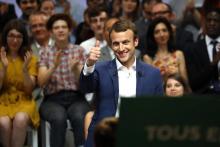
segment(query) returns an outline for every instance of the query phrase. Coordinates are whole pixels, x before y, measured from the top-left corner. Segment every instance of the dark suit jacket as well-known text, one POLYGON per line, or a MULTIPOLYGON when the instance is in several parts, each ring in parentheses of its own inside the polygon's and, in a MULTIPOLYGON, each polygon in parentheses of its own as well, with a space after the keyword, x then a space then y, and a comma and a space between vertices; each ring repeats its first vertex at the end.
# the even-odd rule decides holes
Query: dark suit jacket
POLYGON ((197 93, 206 93, 209 89, 210 83, 213 78, 214 74, 214 66, 212 66, 210 61, 209 58, 206 44, 205 39, 202 39, 193 44, 185 53, 186 62, 189 80, 192 90, 197 93))
POLYGON ((177 27, 176 30, 176 34, 175 38, 176 42, 176 49, 182 50, 184 53, 186 49, 187 51, 188 49, 190 46, 190 45, 194 43, 193 36, 191 32, 184 30, 184 28, 177 27))
POLYGON ((150 21, 145 19, 144 17, 140 17, 137 21, 134 22, 136 26, 139 39, 139 43, 137 48, 140 50, 142 55, 145 54, 146 51, 145 51, 147 47, 146 46, 146 35, 148 28, 148 27, 150 23, 150 21))
MULTIPOLYGON (((113 60, 109 61, 96 63, 95 70, 91 75, 85 76, 81 73, 80 80, 80 89, 81 89, 83 93, 87 93, 94 92, 96 93, 97 103, 96 111, 93 117, 91 124, 89 128, 89 133, 88 138, 86 142, 85 147, 92 147, 93 145, 93 138, 94 128, 97 123, 101 120, 106 117, 113 116, 115 116, 116 112, 119 94, 118 74, 116 66, 116 60, 113 60)), ((138 96, 151 95, 163 95, 162 78, 159 70, 153 67, 142 62, 137 60, 137 64, 136 68, 137 78, 136 95, 138 96)))

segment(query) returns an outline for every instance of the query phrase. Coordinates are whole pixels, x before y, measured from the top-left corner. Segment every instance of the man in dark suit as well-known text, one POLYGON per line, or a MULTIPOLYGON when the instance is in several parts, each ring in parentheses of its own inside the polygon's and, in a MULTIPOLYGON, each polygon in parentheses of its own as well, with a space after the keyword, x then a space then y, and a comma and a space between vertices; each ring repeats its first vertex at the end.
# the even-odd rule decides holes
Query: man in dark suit
POLYGON ((81 90, 85 93, 88 92, 95 92, 97 97, 97 101, 96 110, 89 128, 89 132, 85 147, 93 147, 93 138, 94 128, 97 123, 101 120, 106 117, 113 116, 119 116, 120 97, 128 97, 152 95, 163 95, 162 78, 160 74, 159 70, 136 59, 135 56, 135 48, 138 44, 137 32, 134 24, 129 21, 125 20, 123 21, 119 21, 114 24, 110 32, 111 47, 116 57, 116 59, 109 61, 101 62, 97 62, 99 58, 101 53, 100 51, 99 42, 96 42, 96 46, 91 49, 88 58, 81 74, 80 81, 81 90))
POLYGON ((186 61, 188 70, 188 74, 191 87, 194 92, 201 94, 220 94, 220 83, 219 79, 220 75, 219 70, 220 72, 220 61, 219 63, 220 57, 220 9, 215 8, 213 9, 207 10, 205 16, 205 27, 206 33, 204 39, 200 40, 199 40, 194 44, 192 46, 186 53, 186 61))

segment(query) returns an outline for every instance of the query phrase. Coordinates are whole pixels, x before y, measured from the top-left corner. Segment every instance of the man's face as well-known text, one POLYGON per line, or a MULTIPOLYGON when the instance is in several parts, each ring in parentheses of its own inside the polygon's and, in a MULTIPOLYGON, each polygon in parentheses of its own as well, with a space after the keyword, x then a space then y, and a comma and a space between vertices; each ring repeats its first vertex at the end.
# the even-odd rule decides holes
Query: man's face
POLYGON ((172 21, 172 12, 170 12, 168 8, 165 4, 161 3, 157 3, 159 4, 155 4, 152 9, 152 19, 158 18, 159 17, 163 17, 167 19, 168 21, 172 21))
POLYGON ((143 8, 143 14, 146 19, 151 19, 152 15, 151 13, 152 11, 153 6, 157 3, 156 1, 152 1, 148 3, 146 2, 144 3, 143 8))
POLYGON ((55 6, 53 2, 54 1, 43 1, 42 3, 41 1, 41 6, 40 10, 43 12, 44 12, 49 16, 53 16, 51 15, 55 14, 55 6))
POLYGON ((46 28, 47 16, 43 15, 31 15, 29 19, 29 22, 31 30, 33 37, 37 40, 35 41, 39 41, 43 40, 48 39, 49 35, 49 33, 46 28))
POLYGON ((37 0, 21 0, 19 5, 23 13, 28 16, 33 12, 37 10, 38 9, 38 5, 37 0))
POLYGON ((91 17, 90 20, 90 26, 92 31, 94 32, 95 36, 99 36, 103 34, 105 21, 107 20, 107 16, 106 12, 101 12, 100 15, 99 15, 95 17, 91 17))
POLYGON ((63 20, 59 20, 55 21, 52 27, 52 34, 55 40, 56 41, 61 42, 65 41, 64 42, 68 41, 69 33, 70 35, 70 30, 69 30, 67 22, 63 20))
POLYGON ((122 5, 121 5, 124 12, 126 13, 130 13, 134 12, 137 6, 137 0, 122 0, 122 5))
POLYGON ((220 14, 213 11, 214 12, 209 12, 206 16, 206 21, 205 23, 207 35, 214 39, 218 37, 219 35, 220 37, 220 14))
POLYGON ((117 58, 121 63, 123 65, 127 67, 129 67, 134 63, 135 57, 135 48, 138 44, 138 39, 134 37, 134 33, 130 30, 128 30, 124 32, 118 32, 112 31, 110 35, 111 41, 111 46, 114 53, 117 58))

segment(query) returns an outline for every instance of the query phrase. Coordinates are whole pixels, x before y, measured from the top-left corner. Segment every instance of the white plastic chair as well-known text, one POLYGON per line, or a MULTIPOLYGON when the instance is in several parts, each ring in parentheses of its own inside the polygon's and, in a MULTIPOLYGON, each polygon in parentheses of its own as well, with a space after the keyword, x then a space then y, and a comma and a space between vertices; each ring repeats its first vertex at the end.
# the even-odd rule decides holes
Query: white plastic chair
POLYGON ((37 129, 35 129, 31 127, 29 127, 28 130, 29 133, 30 131, 30 135, 27 135, 28 139, 27 137, 28 143, 28 145, 31 145, 31 147, 38 147, 38 133, 37 129))
MULTIPOLYGON (((49 122, 41 120, 42 121, 41 124, 41 128, 42 136, 41 134, 42 138, 42 147, 50 147, 50 126, 49 122)), ((71 130, 72 132, 72 127, 70 122, 71 121, 67 120, 67 130, 71 130)))

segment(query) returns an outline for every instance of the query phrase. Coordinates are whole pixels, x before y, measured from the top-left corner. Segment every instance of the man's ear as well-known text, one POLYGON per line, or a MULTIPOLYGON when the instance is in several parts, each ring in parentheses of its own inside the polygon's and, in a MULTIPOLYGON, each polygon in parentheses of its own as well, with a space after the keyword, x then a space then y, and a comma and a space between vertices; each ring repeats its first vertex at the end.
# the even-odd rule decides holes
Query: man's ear
POLYGON ((139 41, 138 37, 135 37, 134 40, 134 46, 137 47, 139 43, 139 41))

